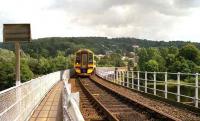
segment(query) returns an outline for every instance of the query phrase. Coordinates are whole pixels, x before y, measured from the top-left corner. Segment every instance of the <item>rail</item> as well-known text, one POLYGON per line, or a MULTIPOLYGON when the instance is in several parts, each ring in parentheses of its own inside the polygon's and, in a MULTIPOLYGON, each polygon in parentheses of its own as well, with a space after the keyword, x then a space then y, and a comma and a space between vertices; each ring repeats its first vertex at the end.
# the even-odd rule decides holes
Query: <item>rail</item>
POLYGON ((176 73, 162 72, 133 71, 122 70, 117 68, 109 67, 105 68, 97 67, 96 71, 97 75, 107 80, 117 84, 120 85, 146 93, 148 93, 152 94, 156 96, 162 97, 182 103, 191 105, 197 108, 199 108, 200 99, 199 96, 199 91, 200 89, 199 84, 199 80, 200 74, 196 73, 195 74, 191 73, 179 73, 181 72, 176 73), (189 90, 189 95, 188 92, 185 90, 189 90))

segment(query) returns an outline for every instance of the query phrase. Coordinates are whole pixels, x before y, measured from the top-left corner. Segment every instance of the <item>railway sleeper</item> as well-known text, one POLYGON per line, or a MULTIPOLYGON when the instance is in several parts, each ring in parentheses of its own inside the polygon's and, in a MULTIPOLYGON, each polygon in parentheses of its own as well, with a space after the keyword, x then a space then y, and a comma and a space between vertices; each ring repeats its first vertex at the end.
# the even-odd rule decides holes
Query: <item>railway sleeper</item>
POLYGON ((133 109, 131 108, 111 108, 107 109, 112 113, 114 112, 121 113, 129 112, 133 112, 133 109))

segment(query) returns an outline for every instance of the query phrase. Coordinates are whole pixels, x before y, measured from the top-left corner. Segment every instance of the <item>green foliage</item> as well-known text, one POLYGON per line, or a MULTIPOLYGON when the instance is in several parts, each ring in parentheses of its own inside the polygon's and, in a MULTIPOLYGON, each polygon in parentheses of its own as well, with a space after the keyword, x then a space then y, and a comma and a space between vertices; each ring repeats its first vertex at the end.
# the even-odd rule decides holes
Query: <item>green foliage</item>
POLYGON ((191 44, 188 44, 184 46, 180 49, 180 56, 184 57, 185 59, 190 60, 195 62, 200 61, 198 59, 200 55, 200 51, 199 50, 195 45, 191 44))
MULTIPOLYGON (((114 38, 110 39, 105 37, 53 37, 49 38, 42 38, 34 40, 30 43, 24 43, 22 44, 22 48, 27 55, 28 53, 31 57, 36 58, 40 56, 47 57, 52 56, 50 57, 54 57, 57 55, 57 51, 61 51, 65 52, 66 55, 72 54, 79 49, 83 48, 87 48, 92 50, 96 54, 105 54, 106 51, 110 51, 110 50, 119 54, 128 53, 126 52, 134 51, 134 50, 131 45, 138 45, 142 48, 147 48, 151 47, 158 48, 166 48, 171 47, 171 49, 169 49, 169 54, 177 54, 177 48, 179 48, 187 44, 186 42, 178 41, 172 41, 168 42, 160 41, 152 41, 133 38, 114 38)), ((4 44, 0 43, 0 47, 5 48, 10 50, 14 50, 13 44, 4 44)), ((192 43, 199 48, 200 44, 198 43, 192 43)))
POLYGON ((173 65, 169 66, 169 71, 172 72, 183 72, 187 73, 190 72, 190 69, 188 65, 186 60, 183 58, 182 57, 178 58, 174 63, 171 64, 173 65))
POLYGON ((9 63, 7 62, 0 62, 0 90, 2 90, 10 87, 14 85, 15 83, 14 78, 15 80, 14 71, 14 63, 10 62, 9 63))
MULTIPOLYGON (((42 57, 45 56, 49 56, 43 54, 37 57, 37 59, 34 58, 29 56, 22 52, 21 55, 21 81, 23 82, 31 80, 33 78, 41 75, 50 73, 54 71, 63 70, 67 68, 69 68, 73 66, 73 58, 75 57, 71 56, 67 57, 63 51, 58 51, 56 57, 42 57)), ((13 52, 8 50, 2 49, 0 49, 0 90, 2 90, 10 87, 15 85, 15 56, 13 52)))
POLYGON ((58 56, 52 59, 51 64, 52 66, 50 67, 54 70, 63 70, 67 68, 69 63, 67 59, 67 58, 62 55, 58 55, 58 56))
POLYGON ((169 67, 172 63, 176 61, 175 58, 176 60, 176 56, 173 54, 169 54, 165 57, 166 61, 166 67, 169 67))
POLYGON ((104 66, 111 67, 109 66, 121 67, 125 66, 125 63, 121 60, 122 56, 120 54, 114 53, 109 56, 106 56, 102 58, 98 61, 97 60, 97 65, 100 66, 104 66))
POLYGON ((154 72, 158 71, 159 71, 159 65, 156 60, 151 60, 153 59, 149 60, 149 61, 145 63, 145 69, 148 71, 152 72, 156 71, 154 72))
POLYGON ((139 62, 138 65, 139 63, 140 70, 145 70, 145 65, 144 64, 148 61, 148 57, 147 50, 144 48, 140 48, 142 49, 139 49, 137 53, 138 53, 139 58, 139 62))
MULTIPOLYGON (((114 53, 109 56, 106 56, 99 60, 95 58, 98 66, 124 66, 127 62, 129 67, 133 66, 133 63, 127 60, 121 61, 122 55, 126 54, 130 57, 129 52, 135 51, 139 57, 139 61, 138 65, 137 70, 146 71, 154 71, 185 72, 189 72, 193 73, 200 72, 200 53, 199 49, 200 45, 199 43, 192 43, 177 41, 163 42, 165 41, 154 41, 144 40, 133 38, 115 38, 109 39, 105 37, 71 37, 65 38, 56 37, 54 38, 43 38, 34 40, 30 43, 22 43, 22 49, 23 51, 21 55, 22 59, 21 68, 22 76, 21 74, 22 81, 27 81, 35 77, 45 74, 50 73, 55 71, 73 67, 74 57, 73 55, 76 50, 83 48, 87 48, 91 50, 96 54, 104 54, 108 51, 112 51, 114 53), (141 47, 138 49, 133 49, 132 45, 138 45, 141 47)), ((8 50, 14 50, 14 44, 4 44, 0 43, 0 81, 1 85, 0 89, 4 89, 14 85, 15 81, 14 69, 15 65, 14 63, 15 55, 13 52, 8 50)))
POLYGON ((168 54, 174 54, 176 57, 179 53, 179 49, 177 47, 171 46, 168 48, 168 54))
POLYGON ((22 62, 21 65, 21 82, 24 82, 32 79, 34 75, 33 73, 30 69, 27 63, 26 62, 22 62))
POLYGON ((137 51, 137 53, 139 56, 139 64, 140 70, 145 71, 155 71, 155 70, 163 72, 163 71, 176 72, 195 73, 199 73, 200 71, 199 66, 200 68, 200 50, 194 45, 190 43, 185 45, 179 49, 175 47, 161 48, 141 48, 141 49, 137 51), (155 67, 152 66, 154 65, 155 67))
POLYGON ((37 70, 37 74, 46 74, 51 72, 51 66, 49 60, 43 57, 42 56, 39 60, 37 65, 36 66, 37 70))

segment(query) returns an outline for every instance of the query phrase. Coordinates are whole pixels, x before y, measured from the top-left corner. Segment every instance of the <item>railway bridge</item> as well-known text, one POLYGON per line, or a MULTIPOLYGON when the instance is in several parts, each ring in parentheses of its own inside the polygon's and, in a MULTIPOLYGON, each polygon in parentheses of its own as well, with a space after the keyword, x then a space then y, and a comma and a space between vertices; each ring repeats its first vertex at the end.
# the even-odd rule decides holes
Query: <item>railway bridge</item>
POLYGON ((52 73, 33 79, 29 81, 2 91, 0 93, 0 121, 62 121, 82 121, 97 120, 101 121, 106 120, 117 121, 126 120, 124 121, 151 120, 193 120, 200 121, 200 111, 199 104, 200 100, 199 87, 199 74, 185 73, 151 72, 129 71, 125 68, 113 67, 98 67, 96 70, 96 75, 93 75, 88 78, 81 78, 73 77, 73 70, 65 70, 52 73), (183 79, 188 79, 189 81, 183 81, 183 79))

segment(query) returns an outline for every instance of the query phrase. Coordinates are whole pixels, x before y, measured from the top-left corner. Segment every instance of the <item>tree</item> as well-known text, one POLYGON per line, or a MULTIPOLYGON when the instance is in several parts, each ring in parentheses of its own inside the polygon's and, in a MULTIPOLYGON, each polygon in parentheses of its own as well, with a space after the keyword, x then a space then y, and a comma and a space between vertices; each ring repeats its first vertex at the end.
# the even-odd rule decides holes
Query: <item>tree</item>
POLYGON ((45 74, 52 72, 51 69, 52 69, 50 64, 48 60, 49 59, 47 59, 43 57, 42 56, 39 60, 39 61, 36 67, 37 69, 37 73, 38 75, 45 74))
POLYGON ((169 54, 174 54, 176 57, 179 53, 179 49, 177 47, 171 46, 170 48, 169 46, 168 53, 169 54))
POLYGON ((0 90, 2 90, 8 88, 12 86, 14 86, 15 82, 14 79, 15 81, 14 68, 14 63, 10 62, 0 62, 0 90))
POLYGON ((156 56, 160 56, 161 55, 158 49, 156 48, 149 48, 147 49, 148 57, 149 60, 154 58, 156 56))
POLYGON ((188 44, 184 46, 180 49, 180 56, 184 57, 185 59, 190 60, 194 62, 198 62, 200 60, 198 60, 200 55, 200 51, 199 50, 195 45, 191 44, 188 44))
POLYGON ((166 67, 168 67, 175 62, 175 58, 177 57, 173 54, 168 54, 166 57, 166 67))
POLYGON ((147 71, 154 72, 155 70, 155 72, 159 70, 159 66, 156 60, 151 60, 153 59, 149 60, 149 61, 145 63, 145 70, 147 71))
POLYGON ((62 55, 59 55, 53 59, 52 62, 55 66, 54 69, 55 70, 62 70, 67 69, 69 62, 68 64, 68 59, 62 55))
POLYGON ((175 72, 175 73, 179 72, 183 72, 187 73, 191 72, 191 71, 187 62, 183 57, 179 57, 171 66, 170 65, 168 70, 171 72, 175 72))
POLYGON ((25 82, 31 80, 33 78, 34 74, 33 73, 26 62, 22 62, 21 65, 21 82, 25 82))
POLYGON ((199 73, 200 71, 200 70, 199 66, 192 61, 188 60, 186 60, 190 70, 190 73, 199 73))
POLYGON ((169 50, 168 48, 160 48, 159 51, 160 51, 160 55, 164 58, 166 58, 168 54, 169 50))
POLYGON ((166 71, 165 63, 166 65, 165 59, 161 56, 157 54, 158 55, 156 55, 153 57, 151 58, 154 60, 158 63, 158 70, 161 71, 166 71))
POLYGON ((137 53, 139 57, 139 64, 138 62, 140 70, 145 70, 145 62, 149 61, 148 60, 148 56, 147 52, 145 48, 140 48, 142 49, 139 49, 137 53))

